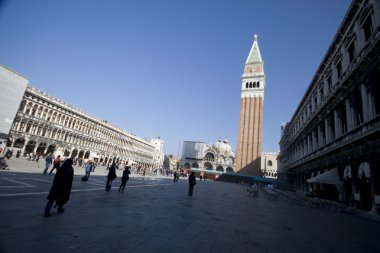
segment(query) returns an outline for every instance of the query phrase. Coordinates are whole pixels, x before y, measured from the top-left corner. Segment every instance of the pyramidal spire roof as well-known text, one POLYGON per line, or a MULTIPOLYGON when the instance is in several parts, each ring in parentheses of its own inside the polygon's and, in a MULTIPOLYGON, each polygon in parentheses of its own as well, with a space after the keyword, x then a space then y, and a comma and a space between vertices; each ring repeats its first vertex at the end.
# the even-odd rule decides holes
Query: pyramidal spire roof
POLYGON ((262 62, 262 59, 258 43, 258 35, 256 34, 254 34, 254 41, 247 59, 245 64, 252 63, 262 62))

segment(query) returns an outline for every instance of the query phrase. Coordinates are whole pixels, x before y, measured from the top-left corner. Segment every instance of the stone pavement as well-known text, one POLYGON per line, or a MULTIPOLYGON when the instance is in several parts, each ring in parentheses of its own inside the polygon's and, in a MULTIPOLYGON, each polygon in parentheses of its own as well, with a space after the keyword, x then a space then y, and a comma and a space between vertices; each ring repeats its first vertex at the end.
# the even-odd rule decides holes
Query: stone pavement
POLYGON ((291 205, 281 200, 274 201, 263 198, 261 192, 257 198, 247 197, 245 185, 209 181, 196 183, 193 199, 187 198, 188 183, 185 178, 174 184, 171 178, 132 176, 124 193, 119 195, 116 188, 120 182, 120 178, 116 179, 110 192, 104 192, 106 170, 100 168, 91 176, 88 182, 81 182, 80 178, 84 173, 84 168, 75 168, 75 177, 70 202, 65 206, 66 213, 58 215, 54 209, 51 217, 43 218, 43 209, 46 203, 46 196, 54 176, 42 175, 42 162, 37 168, 37 163, 14 159, 9 162, 11 171, 0 171, 0 253, 31 252, 192 252, 344 252, 380 252, 380 223, 348 213, 336 213, 331 211, 291 205))

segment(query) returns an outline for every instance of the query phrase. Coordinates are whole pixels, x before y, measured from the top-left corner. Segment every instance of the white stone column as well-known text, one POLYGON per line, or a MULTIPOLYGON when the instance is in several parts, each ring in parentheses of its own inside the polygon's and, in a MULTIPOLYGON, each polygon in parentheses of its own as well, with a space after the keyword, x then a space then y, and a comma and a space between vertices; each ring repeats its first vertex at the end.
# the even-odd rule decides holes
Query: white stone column
POLYGON ((363 114, 363 122, 365 122, 369 120, 369 107, 368 94, 366 88, 364 84, 361 84, 361 96, 362 100, 363 114))

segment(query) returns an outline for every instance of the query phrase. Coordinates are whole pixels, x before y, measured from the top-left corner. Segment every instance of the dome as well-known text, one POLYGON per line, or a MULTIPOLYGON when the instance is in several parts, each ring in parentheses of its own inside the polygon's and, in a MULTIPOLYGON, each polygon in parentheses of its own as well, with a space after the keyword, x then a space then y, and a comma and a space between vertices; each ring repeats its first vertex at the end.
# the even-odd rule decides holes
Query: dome
POLYGON ((227 139, 224 139, 222 142, 220 139, 213 145, 214 147, 218 154, 219 153, 227 155, 232 155, 232 150, 230 145, 229 144, 227 139))

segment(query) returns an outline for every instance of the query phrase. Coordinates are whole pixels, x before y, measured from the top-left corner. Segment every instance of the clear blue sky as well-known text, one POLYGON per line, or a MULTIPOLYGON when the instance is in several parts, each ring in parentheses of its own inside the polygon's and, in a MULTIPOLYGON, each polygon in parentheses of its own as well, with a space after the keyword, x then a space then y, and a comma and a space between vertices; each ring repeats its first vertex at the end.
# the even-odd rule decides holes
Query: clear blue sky
POLYGON ((263 151, 279 151, 280 124, 289 121, 331 42, 350 4, 348 0, 281 1, 275 0, 256 1, 252 0, 111 0, 68 0, 62 1, 40 0, 0 0, 0 63, 28 77, 31 85, 65 101, 99 118, 107 120, 135 134, 149 139, 159 136, 165 141, 164 153, 177 155, 180 140, 199 140, 213 143, 220 137, 229 139, 232 149, 236 150, 240 105, 241 77, 245 61, 251 47, 254 33, 258 33, 260 50, 265 63, 266 85, 264 105, 263 151))

